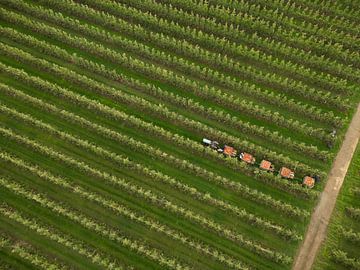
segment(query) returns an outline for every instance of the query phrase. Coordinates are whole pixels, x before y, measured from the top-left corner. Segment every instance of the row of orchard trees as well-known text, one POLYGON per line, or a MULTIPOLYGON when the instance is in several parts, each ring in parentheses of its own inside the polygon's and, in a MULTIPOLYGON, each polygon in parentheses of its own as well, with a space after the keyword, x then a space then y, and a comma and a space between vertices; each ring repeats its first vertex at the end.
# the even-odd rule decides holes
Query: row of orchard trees
MULTIPOLYGON (((306 135, 313 136, 326 141, 331 141, 331 136, 321 129, 308 126, 306 123, 301 123, 296 120, 286 118, 279 114, 253 104, 237 98, 233 100, 231 95, 225 95, 213 88, 209 88, 205 86, 200 88, 195 82, 182 76, 175 75, 170 71, 162 69, 153 65, 150 65, 138 60, 128 57, 124 54, 115 53, 109 49, 105 49, 101 46, 87 41, 84 39, 77 39, 62 35, 64 39, 57 37, 63 40, 68 37, 68 43, 81 45, 81 48, 85 49, 102 57, 104 57, 113 61, 122 61, 123 65, 136 69, 137 71, 149 74, 156 75, 156 77, 164 80, 172 85, 181 86, 185 89, 187 88, 195 92, 196 94, 206 98, 209 98, 220 104, 227 105, 241 112, 249 114, 256 118, 283 126, 306 135)), ((326 154, 320 152, 321 158, 325 158, 326 154)), ((313 148, 310 152, 314 150, 313 148)), ((43 28, 46 26, 40 27, 43 28)))
MULTIPOLYGON (((287 157, 266 149, 258 145, 240 139, 221 131, 216 130, 201 123, 187 118, 174 112, 170 111, 165 107, 160 105, 156 106, 150 104, 145 100, 135 97, 122 96, 120 92, 113 92, 109 93, 104 89, 99 89, 104 91, 104 95, 108 95, 112 97, 116 97, 122 101, 125 97, 127 102, 136 102, 138 107, 146 107, 154 113, 178 123, 191 130, 203 134, 207 134, 222 141, 227 141, 232 142, 234 146, 243 149, 261 157, 265 157, 270 160, 272 160, 275 164, 287 166, 296 166, 298 173, 308 174, 312 174, 316 173, 323 174, 305 164, 295 161, 287 157)), ((1 64, 0 66, 2 71, 13 77, 26 82, 34 86, 47 91, 57 96, 61 96, 81 104, 82 103, 89 108, 91 107, 98 108, 104 113, 112 118, 118 119, 124 121, 129 121, 129 119, 136 119, 136 122, 143 123, 143 121, 137 118, 103 105, 95 101, 90 100, 83 96, 78 95, 68 91, 67 90, 33 76, 29 76, 26 72, 1 64)), ((172 133, 149 123, 144 124, 149 126, 149 130, 156 131, 157 134, 162 134, 162 137, 168 138, 172 136, 172 133)))
MULTIPOLYGON (((197 113, 205 117, 210 120, 215 120, 221 123, 227 124, 231 127, 236 129, 247 135, 261 137, 279 145, 285 146, 291 149, 308 154, 312 151, 314 156, 319 150, 314 146, 306 146, 305 144, 297 142, 293 139, 284 137, 278 132, 274 132, 262 126, 258 126, 241 120, 237 117, 225 112, 209 107, 203 105, 191 98, 181 96, 172 92, 166 91, 159 87, 149 83, 145 83, 140 80, 128 77, 127 76, 116 72, 96 63, 83 58, 72 55, 71 58, 73 63, 105 77, 140 91, 151 95, 163 101, 171 103, 197 113)), ((331 139, 325 136, 326 141, 331 139)))
POLYGON ((346 207, 346 213, 352 218, 356 220, 360 221, 360 208, 348 207, 346 207))
POLYGON ((38 254, 33 246, 23 242, 17 242, 9 237, 0 234, 0 248, 3 250, 7 250, 13 254, 17 255, 20 258, 41 269, 48 270, 54 270, 69 269, 64 265, 60 265, 54 262, 51 262, 46 258, 38 254))
MULTIPOLYGON (((219 67, 223 70, 235 74, 241 73, 245 77, 260 79, 262 77, 253 69, 245 68, 239 63, 226 56, 221 55, 226 48, 226 53, 239 58, 241 62, 245 59, 258 62, 262 62, 267 65, 274 67, 289 73, 291 70, 283 70, 284 62, 270 56, 267 56, 256 50, 240 45, 222 44, 225 42, 220 39, 214 39, 219 42, 225 47, 214 52, 206 50, 198 46, 199 40, 191 36, 197 34, 193 32, 188 33, 190 29, 184 28, 180 28, 187 33, 189 42, 183 40, 183 36, 176 36, 178 39, 171 37, 172 32, 168 31, 167 35, 161 34, 147 30, 141 26, 132 24, 103 12, 98 12, 84 5, 77 4, 70 1, 66 2, 55 2, 51 1, 51 7, 56 7, 61 10, 75 16, 80 17, 114 30, 118 33, 122 33, 143 41, 147 43, 151 42, 154 46, 163 48, 202 62, 214 66, 219 67)), ((305 68, 304 67, 302 73, 306 73, 308 77, 301 77, 297 65, 295 65, 292 74, 295 78, 304 80, 306 82, 310 81, 314 84, 333 91, 341 93, 345 91, 351 91, 354 87, 348 87, 345 81, 339 81, 338 77, 332 79, 328 76, 316 74, 305 68)), ((308 97, 311 95, 317 97, 320 102, 322 97, 313 89, 293 80, 278 76, 272 73, 268 73, 264 72, 265 76, 260 80, 270 86, 277 86, 283 91, 300 92, 303 96, 308 97)), ((322 59, 316 59, 315 63, 321 62, 322 59)), ((301 63, 303 63, 305 57, 301 56, 301 63)), ((331 65, 326 61, 326 68, 331 65)), ((203 42, 202 46, 205 46, 209 43, 203 42)), ((352 73, 348 70, 346 74, 352 73)), ((48 10, 47 13, 53 13, 48 10)), ((342 70, 347 69, 344 66, 342 70)), ((109 8, 109 12, 113 11, 109 8)), ((299 55, 298 51, 295 55, 299 55)), ((336 106, 334 102, 332 106, 336 106)))
MULTIPOLYGON (((256 32, 261 36, 277 40, 293 47, 302 49, 306 51, 315 51, 319 56, 324 54, 341 62, 347 61, 351 63, 360 59, 357 52, 347 50, 343 48, 343 44, 349 45, 353 43, 355 35, 349 35, 322 27, 315 25, 310 22, 303 24, 297 22, 292 18, 287 17, 285 14, 278 11, 262 8, 258 5, 243 1, 240 1, 230 9, 223 6, 196 1, 176 0, 177 1, 163 0, 159 1, 163 3, 184 10, 189 13, 195 12, 203 17, 212 18, 213 25, 217 25, 215 21, 222 23, 226 27, 230 29, 240 28, 252 33, 256 32), (229 26, 230 22, 234 26, 229 26)), ((177 9, 175 12, 181 14, 177 9)), ((226 5, 224 1, 219 1, 226 5)))
POLYGON ((331 258, 338 263, 342 264, 344 266, 349 268, 347 269, 352 269, 359 270, 360 268, 360 260, 357 258, 353 258, 349 257, 347 253, 341 250, 337 249, 331 252, 332 257, 331 258))
MULTIPOLYGON (((313 157, 322 159, 327 158, 328 154, 326 151, 320 151, 314 146, 307 146, 306 144, 297 142, 289 138, 285 138, 278 133, 240 120, 230 114, 215 110, 211 108, 207 108, 192 99, 181 97, 170 92, 165 91, 160 88, 153 85, 144 83, 139 80, 126 77, 93 62, 84 59, 75 55, 71 55, 56 47, 50 45, 46 50, 53 54, 57 53, 58 57, 62 57, 62 59, 71 63, 76 64, 91 71, 141 91, 152 95, 163 100, 180 106, 188 110, 199 113, 208 119, 213 120, 214 119, 222 123, 226 123, 235 128, 248 135, 253 135, 267 139, 267 140, 313 157)), ((0 49, 9 56, 15 58, 21 62, 25 62, 44 71, 50 72, 74 83, 100 93, 107 93, 111 97, 115 97, 120 98, 120 94, 123 98, 120 100, 129 102, 133 97, 116 89, 108 87, 84 76, 81 76, 64 68, 59 67, 44 60, 35 58, 29 54, 1 43, 0 49)), ((36 43, 36 39, 31 39, 32 43, 36 43)), ((150 104, 146 109, 153 108, 150 104)), ((6 32, 13 34, 13 32, 6 32)), ((143 99, 137 99, 138 101, 143 99)))
POLYGON ((338 226, 337 229, 338 233, 339 231, 342 238, 343 237, 347 240, 351 242, 360 244, 360 231, 358 232, 353 230, 349 228, 345 228, 341 226, 338 226))
MULTIPOLYGON (((240 92, 247 96, 251 96, 262 101, 308 117, 312 119, 336 126, 341 126, 342 122, 339 117, 335 117, 333 113, 324 112, 316 107, 303 104, 287 97, 267 90, 263 90, 255 85, 244 82, 240 82, 230 77, 208 68, 200 66, 177 57, 149 47, 136 41, 127 39, 117 35, 113 35, 108 32, 83 24, 79 24, 77 20, 65 17, 58 13, 51 12, 40 7, 35 8, 22 3, 21 7, 28 12, 32 11, 31 15, 37 15, 59 25, 62 25, 68 29, 71 29, 99 40, 106 40, 106 42, 151 60, 162 65, 166 65, 170 68, 174 68, 188 75, 223 86, 236 92, 240 92)), ((281 82, 280 84, 276 81, 272 81, 273 77, 269 74, 265 74, 256 72, 251 68, 244 67, 237 63, 234 74, 238 75, 242 74, 254 80, 258 83, 271 80, 270 86, 280 86, 281 90, 289 91, 286 83, 281 82)), ((328 105, 345 108, 350 105, 338 105, 347 103, 339 102, 340 97, 332 99, 328 99, 320 92, 315 95, 320 96, 324 103, 331 103, 328 105)), ((219 89, 214 88, 213 91, 222 93, 219 89)), ((229 99, 233 100, 235 97, 229 95, 229 99)), ((197 87, 201 87, 200 83, 197 87)))
POLYGON ((143 188, 131 183, 128 181, 112 175, 106 172, 98 170, 81 161, 79 161, 71 157, 40 144, 23 136, 16 134, 11 129, 0 128, 0 133, 5 137, 34 150, 40 153, 48 156, 55 160, 60 161, 89 175, 121 187, 125 191, 152 203, 157 206, 180 216, 190 221, 198 224, 204 228, 212 231, 250 250, 255 253, 273 260, 277 262, 287 264, 291 262, 291 258, 283 254, 265 247, 260 244, 250 240, 240 234, 213 220, 184 207, 178 205, 159 195, 148 189, 143 188))
POLYGON ((0 185, 18 195, 34 201, 42 206, 79 224, 85 228, 111 240, 116 242, 129 249, 144 256, 145 256, 170 269, 179 270, 189 270, 190 268, 174 259, 166 256, 156 249, 148 246, 141 241, 133 240, 123 235, 118 231, 103 224, 81 213, 48 198, 43 194, 31 191, 16 183, 4 178, 0 178, 0 185))
MULTIPOLYGON (((149 154, 153 157, 172 165, 185 170, 208 181, 212 182, 234 191, 246 198, 291 216, 297 217, 306 216, 307 212, 302 212, 288 204, 274 200, 273 198, 258 191, 250 188, 238 182, 231 181, 226 178, 209 171, 186 160, 180 159, 142 142, 137 141, 134 139, 125 135, 94 123, 70 112, 58 108, 53 105, 44 102, 36 98, 27 95, 15 89, 4 85, 0 85, 0 91, 13 97, 21 100, 36 107, 42 108, 45 111, 89 129, 101 135, 126 145, 132 149, 149 154)), ((235 168, 250 176, 262 179, 269 182, 268 184, 277 183, 287 183, 277 178, 272 178, 273 175, 258 171, 254 172, 247 166, 242 163, 232 163, 241 165, 235 168)), ((314 197, 315 195, 314 191, 301 188, 299 185, 289 184, 282 186, 284 190, 299 195, 314 197)), ((227 159, 219 158, 219 155, 208 149, 200 147, 193 141, 193 149, 202 150, 204 152, 192 151, 196 154, 202 154, 210 157, 217 158, 217 161, 232 161, 232 159, 227 159)), ((260 218, 253 218, 250 214, 247 218, 249 222, 258 223, 262 223, 260 218)), ((282 236, 290 237, 291 233, 287 232, 282 236)), ((273 226, 270 230, 277 231, 273 226)), ((173 138, 178 137, 175 133, 173 138)), ((263 227, 270 227, 264 224, 263 227)))
MULTIPOLYGON (((217 68, 237 76, 240 74, 245 77, 265 84, 270 87, 274 87, 283 91, 313 100, 323 104, 344 110, 348 108, 338 101, 339 97, 331 95, 328 91, 323 92, 318 89, 314 89, 300 82, 271 73, 263 72, 254 68, 244 66, 243 63, 238 62, 224 55, 206 50, 196 45, 194 45, 182 39, 176 39, 169 36, 146 30, 142 26, 132 24, 108 14, 96 11, 86 6, 71 2, 67 3, 62 3, 56 2, 56 7, 75 16, 79 16, 96 24, 101 25, 118 33, 122 33, 147 43, 151 42, 154 46, 163 48, 184 56, 217 68)), ((42 7, 32 7, 28 5, 11 3, 11 4, 15 5, 32 14, 48 19, 54 19, 55 13, 48 9, 44 11, 42 7)), ((252 50, 248 50, 244 49, 238 50, 246 54, 241 57, 253 61, 258 61, 259 54, 252 50)), ((325 77, 322 79, 318 77, 314 77, 312 81, 315 84, 323 81, 327 90, 337 86, 328 86, 329 78, 325 77)), ((251 92, 250 90, 254 91, 249 84, 243 82, 241 86, 251 92)), ((64 20, 72 21, 58 14, 59 20, 63 19, 62 23, 69 27, 69 22, 65 24, 64 20)), ((336 91, 344 91, 344 85, 343 85, 336 91)), ((332 80, 333 85, 339 82, 337 80, 332 80)), ((228 76, 224 76, 216 75, 223 79, 228 76)), ((204 69, 209 73, 212 69, 204 69)), ((112 35, 106 37, 112 39, 112 35)), ((265 64, 270 65, 271 61, 265 64)), ((99 30, 97 34, 102 34, 99 30)))
MULTIPOLYGON (((332 59, 335 54, 349 58, 352 51, 356 51, 357 46, 353 46, 356 41, 356 36, 345 34, 341 32, 331 31, 327 30, 326 38, 319 38, 319 35, 324 34, 323 29, 318 29, 319 33, 315 36, 310 37, 304 33, 299 33, 299 29, 288 29, 285 27, 280 27, 274 22, 271 23, 259 18, 241 12, 235 16, 224 16, 228 18, 225 22, 219 22, 213 17, 208 17, 200 13, 198 8, 194 10, 190 9, 186 13, 179 7, 179 3, 173 3, 170 1, 161 1, 171 3, 162 5, 148 0, 140 2, 139 0, 135 1, 122 0, 123 3, 131 5, 144 11, 148 10, 160 17, 199 29, 210 34, 214 34, 221 38, 224 37, 236 43, 240 40, 247 43, 251 46, 257 46, 261 49, 267 51, 271 54, 273 53, 266 43, 271 43, 273 40, 284 48, 296 51, 297 47, 302 53, 317 52, 319 55, 330 54, 328 59, 332 59), (335 43, 337 47, 331 45, 335 43)), ((217 16, 221 16, 221 10, 215 9, 212 14, 220 11, 217 16)), ((356 53, 352 55, 360 56, 356 53)))
MULTIPOLYGON (((57 129, 34 118, 29 115, 25 115, 5 106, 1 106, 0 111, 30 124, 47 132, 54 134, 63 140, 72 143, 85 149, 93 152, 97 155, 113 161, 121 166, 134 171, 146 177, 150 180, 157 181, 165 183, 178 190, 195 199, 225 210, 241 218, 247 222, 253 224, 255 224, 262 228, 276 233, 281 236, 296 240, 300 238, 295 233, 285 229, 280 226, 272 224, 268 221, 264 220, 249 213, 244 209, 240 209, 240 208, 220 199, 215 198, 209 194, 200 191, 158 171, 153 170, 147 166, 132 161, 127 158, 109 151, 101 147, 94 145, 89 142, 57 129)), ((304 214, 298 208, 290 208, 299 214, 304 214)), ((257 198, 253 198, 253 200, 258 201, 263 200, 259 195, 257 198)), ((275 205, 280 202, 273 200, 272 201, 275 205)), ((264 204, 267 203, 263 201, 260 203, 264 204)))
MULTIPOLYGON (((274 24, 266 26, 261 20, 253 20, 245 13, 242 17, 243 25, 240 27, 229 22, 225 24, 218 22, 212 18, 206 18, 193 12, 186 13, 170 4, 166 6, 149 0, 144 1, 136 0, 135 1, 121 0, 126 3, 123 7, 129 5, 141 10, 145 13, 151 11, 158 20, 166 19, 167 22, 198 30, 209 36, 214 36, 220 39, 227 40, 237 45, 240 39, 242 43, 247 43, 250 47, 254 47, 271 55, 280 55, 284 58, 290 59, 301 65, 305 63, 320 70, 327 71, 326 66, 316 65, 313 60, 322 58, 322 62, 328 62, 333 68, 335 75, 342 75, 340 69, 335 69, 343 66, 353 73, 358 72, 351 67, 342 64, 330 58, 326 58, 323 53, 319 53, 320 57, 312 52, 317 49, 321 51, 321 47, 318 40, 313 42, 309 42, 306 37, 299 39, 299 33, 292 31, 287 31, 285 28, 276 30, 274 24), (292 56, 297 53, 305 56, 305 59, 299 60, 298 56, 294 57, 292 56), (309 50, 310 46, 314 46, 314 50, 309 50), (307 50, 301 49, 306 46, 307 50), (302 46, 298 45, 302 42, 302 46), (298 46, 302 48, 294 48, 298 46)), ((350 57, 352 51, 356 51, 357 47, 353 45, 357 42, 356 36, 342 35, 337 37, 332 36, 335 40, 346 48, 341 51, 346 57, 350 57), (350 53, 345 49, 350 48, 350 53)), ((333 35, 340 34, 331 32, 333 35)), ((91 4, 89 0, 85 2, 91 4)))
MULTIPOLYGON (((124 52, 123 54, 117 53, 96 43, 90 42, 83 38, 75 38, 60 30, 50 27, 46 25, 34 24, 29 20, 24 17, 12 14, 6 18, 13 22, 24 23, 26 27, 30 27, 32 30, 64 42, 98 56, 104 58, 128 68, 169 84, 173 86, 178 87, 185 91, 190 91, 201 98, 205 98, 222 106, 226 106, 238 111, 265 121, 273 123, 286 128, 290 128, 305 135, 310 135, 328 141, 332 139, 326 132, 321 129, 312 127, 307 124, 291 119, 285 117, 276 112, 266 109, 257 105, 252 102, 246 101, 223 92, 213 87, 203 86, 198 83, 183 76, 178 75, 173 72, 128 56, 124 52)), ((314 107, 312 108, 306 105, 297 106, 297 111, 305 112, 307 109, 312 112, 316 119, 324 119, 325 122, 330 122, 338 126, 342 124, 342 119, 335 117, 333 113, 323 113, 314 107)), ((281 104, 281 99, 278 95, 277 103, 281 104)))
MULTIPOLYGON (((274 2, 273 6, 288 9, 301 14, 311 14, 310 16, 314 18, 314 20, 321 16, 322 18, 327 17, 333 21, 337 21, 342 20, 340 21, 354 22, 355 25, 358 26, 357 22, 359 17, 359 11, 350 7, 352 6, 347 6, 346 2, 325 2, 321 0, 316 0, 311 2, 304 0, 299 0, 297 3, 293 2, 286 6, 286 1, 282 0, 280 1, 271 1, 274 2)), ((262 3, 265 0, 261 0, 262 3)))
MULTIPOLYGON (((36 175, 43 179, 73 192, 90 201, 92 201, 105 207, 122 216, 144 225, 151 230, 153 230, 163 234, 192 248, 199 252, 209 256, 221 262, 225 262, 230 267, 236 269, 244 269, 243 264, 235 259, 210 246, 196 240, 157 221, 147 216, 139 214, 126 206, 106 198, 96 193, 88 191, 82 187, 76 185, 59 176, 55 176, 49 172, 27 163, 20 159, 12 156, 6 153, 0 153, 0 158, 36 175)), ((60 243, 65 243, 74 250, 78 251, 82 251, 83 255, 92 258, 89 254, 92 254, 75 244, 69 243, 71 240, 60 237, 55 234, 53 236, 48 229, 45 233, 45 236, 60 243)), ((104 259, 96 262, 108 268, 111 261, 104 255, 104 259)), ((38 227, 36 223, 32 222, 32 229, 42 232, 38 227)), ((8 216, 19 219, 18 215, 6 212, 8 216)), ((97 254, 97 258, 99 258, 99 254, 97 254)))
MULTIPOLYGON (((235 14, 236 11, 249 12, 258 16, 263 17, 267 20, 271 20, 283 25, 285 27, 297 27, 307 33, 316 35, 317 31, 324 32, 331 26, 341 31, 352 34, 356 34, 359 28, 358 24, 350 19, 343 16, 331 16, 319 8, 320 5, 324 5, 324 2, 318 4, 312 3, 316 5, 315 9, 308 6, 305 8, 298 2, 272 1, 260 0, 250 3, 243 0, 242 1, 232 0, 212 0, 209 2, 213 7, 213 9, 228 10, 230 15, 233 10, 235 14)), ((356 10, 348 10, 347 16, 348 15, 356 10)), ((327 11, 331 10, 326 7, 327 11)))
MULTIPOLYGON (((148 12, 144 12, 120 3, 115 4, 112 2, 95 0, 97 1, 85 1, 88 5, 93 6, 125 19, 134 23, 138 23, 151 29, 180 39, 186 39, 192 42, 219 53, 226 52, 229 56, 238 57, 243 57, 244 50, 248 54, 253 55, 258 55, 259 61, 265 61, 269 63, 271 67, 278 68, 289 71, 295 76, 303 77, 304 80, 310 80, 316 84, 326 88, 333 89, 342 92, 348 88, 346 80, 341 80, 332 76, 314 72, 304 66, 303 63, 310 67, 316 68, 343 78, 347 78, 358 82, 358 71, 348 66, 343 65, 331 60, 327 59, 323 56, 317 56, 305 51, 289 47, 279 42, 269 41, 266 39, 261 39, 257 34, 250 37, 253 41, 251 47, 261 47, 263 51, 270 53, 264 54, 258 50, 254 50, 245 45, 240 45, 227 39, 222 36, 217 36, 186 26, 181 26, 179 23, 160 18, 148 12), (289 59, 294 62, 274 57, 271 55, 281 55, 284 59, 289 59), (310 79, 315 76, 317 78, 310 79)), ((214 32, 221 31, 226 37, 229 31, 226 29, 210 29, 214 32)), ((188 19, 193 23, 197 22, 197 16, 188 19)), ((71 6, 71 1, 67 1, 67 5, 71 6)), ((55 0, 50 4, 56 6, 55 0)), ((69 7, 73 12, 73 7, 69 7)))
MULTIPOLYGON (((96 249, 91 247, 85 243, 76 239, 72 236, 59 232, 47 225, 43 225, 40 221, 30 218, 28 218, 23 215, 18 211, 10 207, 3 203, 0 207, 0 214, 6 217, 11 220, 16 222, 35 232, 40 235, 68 248, 89 259, 94 263, 100 266, 108 269, 119 270, 123 269, 120 265, 115 259, 108 256, 96 249)), ((48 265, 46 270, 51 269, 48 265)))
MULTIPOLYGON (((17 78, 31 83, 40 89, 49 91, 55 95, 66 99, 76 104, 96 111, 107 116, 125 123, 131 126, 155 135, 160 138, 170 141, 179 146, 184 147, 190 151, 204 156, 215 157, 216 155, 217 160, 221 160, 235 168, 249 175, 255 175, 256 179, 269 183, 282 189, 297 194, 315 195, 312 191, 307 190, 296 184, 284 181, 273 175, 265 173, 261 173, 257 170, 253 171, 253 169, 231 159, 224 159, 211 150, 204 153, 204 149, 200 144, 165 130, 164 129, 149 123, 145 122, 138 118, 116 110, 95 101, 68 91, 64 89, 45 82, 35 77, 28 76, 25 72, 1 65, 2 71, 8 71, 9 76, 11 74, 17 78)), ((304 165, 303 170, 308 168, 304 165)), ((309 167, 307 171, 311 171, 309 167)))
MULTIPOLYGON (((339 239, 344 239, 349 242, 353 245, 358 247, 360 244, 360 230, 354 225, 359 225, 360 221, 360 208, 352 206, 346 206, 344 210, 344 214, 351 219, 352 219, 351 224, 353 222, 355 230, 351 229, 349 225, 345 226, 340 223, 335 227, 335 231, 337 234, 339 239)), ((330 252, 329 258, 337 263, 342 265, 349 269, 360 269, 360 262, 359 257, 351 257, 354 255, 350 255, 345 251, 347 250, 341 249, 336 248, 330 252)), ((352 198, 355 199, 360 197, 360 188, 353 188, 351 191, 352 198)))

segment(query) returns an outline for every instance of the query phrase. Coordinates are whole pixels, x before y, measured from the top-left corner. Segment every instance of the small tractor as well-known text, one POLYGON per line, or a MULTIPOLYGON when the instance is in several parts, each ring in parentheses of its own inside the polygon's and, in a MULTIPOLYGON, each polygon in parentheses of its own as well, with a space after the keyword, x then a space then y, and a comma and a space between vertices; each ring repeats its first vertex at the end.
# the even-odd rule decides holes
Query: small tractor
POLYGON ((212 141, 208 139, 204 138, 203 139, 202 141, 204 146, 207 146, 214 150, 215 150, 219 153, 222 153, 223 151, 223 149, 219 147, 219 143, 216 141, 212 141))
POLYGON ((223 149, 223 154, 226 156, 232 157, 236 157, 237 153, 237 149, 236 151, 233 147, 226 145, 225 145, 223 149))
POLYGON ((205 146, 208 146, 213 149, 216 150, 219 148, 219 143, 216 141, 212 141, 208 139, 204 138, 203 137, 203 141, 202 141, 205 146))

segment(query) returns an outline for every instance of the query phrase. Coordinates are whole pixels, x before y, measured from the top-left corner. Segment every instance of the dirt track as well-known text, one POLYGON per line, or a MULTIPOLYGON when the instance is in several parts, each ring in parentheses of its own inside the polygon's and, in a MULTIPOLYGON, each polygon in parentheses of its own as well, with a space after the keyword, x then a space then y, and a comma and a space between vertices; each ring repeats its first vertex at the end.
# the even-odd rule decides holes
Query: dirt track
POLYGON ((309 226, 305 236, 305 239, 299 251, 294 263, 293 270, 309 270, 311 269, 320 246, 326 235, 327 228, 332 212, 334 208, 339 191, 341 187, 355 150, 360 136, 360 104, 359 104, 356 112, 346 133, 345 138, 333 164, 329 177, 324 190, 322 193, 319 201, 313 212, 309 226))

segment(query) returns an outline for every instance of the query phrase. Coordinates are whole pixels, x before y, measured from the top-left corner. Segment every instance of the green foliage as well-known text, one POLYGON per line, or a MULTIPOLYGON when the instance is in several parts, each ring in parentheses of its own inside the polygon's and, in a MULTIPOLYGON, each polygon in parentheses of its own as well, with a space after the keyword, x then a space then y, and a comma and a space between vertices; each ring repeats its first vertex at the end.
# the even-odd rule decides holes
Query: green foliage
MULTIPOLYGON (((358 10, 350 0, 343 3, 316 1, 240 0, 84 0, 80 1, 30 0, 3 0, 0 9, 0 161, 0 196, 3 202, 0 206, 0 229, 1 265, 15 267, 23 266, 47 269, 189 269, 289 269, 322 185, 308 190, 301 185, 302 176, 318 175, 324 181, 358 97, 360 70, 358 10), (200 143, 204 137, 254 155, 257 163, 251 166, 236 158, 227 157, 200 143), (283 179, 276 173, 260 169, 258 164, 263 159, 271 161, 277 170, 284 166, 295 170, 296 179, 283 179)), ((358 219, 359 205, 346 195, 342 206, 345 222, 336 224, 331 241, 341 236, 342 244, 325 252, 338 267, 359 269, 359 262, 353 252, 359 244, 358 219)), ((351 188, 351 196, 358 197, 358 186, 351 188)))
MULTIPOLYGON (((182 265, 174 259, 165 257, 161 252, 153 248, 145 246, 144 244, 138 241, 129 239, 124 236, 119 232, 104 225, 78 212, 56 202, 48 198, 42 194, 36 193, 26 189, 17 183, 4 178, 0 178, 0 185, 25 198, 35 201, 39 204, 61 215, 63 215, 84 227, 104 236, 128 248, 146 256, 171 269, 181 270, 182 269, 189 269, 189 267, 182 265)), ((50 269, 49 267, 44 269, 50 269)))
POLYGON ((339 195, 332 219, 331 220, 328 231, 328 238, 324 243, 318 257, 315 269, 322 269, 331 267, 338 269, 359 269, 360 266, 358 258, 360 247, 360 232, 359 228, 360 220, 360 211, 357 193, 356 193, 359 187, 359 175, 360 163, 359 146, 356 151, 339 195))

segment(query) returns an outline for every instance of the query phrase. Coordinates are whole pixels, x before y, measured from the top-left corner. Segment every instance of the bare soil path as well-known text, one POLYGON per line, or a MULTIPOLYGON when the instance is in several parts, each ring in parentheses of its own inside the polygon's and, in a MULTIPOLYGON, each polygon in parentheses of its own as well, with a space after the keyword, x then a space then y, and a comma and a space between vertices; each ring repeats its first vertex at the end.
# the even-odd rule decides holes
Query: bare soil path
POLYGON ((309 226, 305 236, 305 239, 298 253, 293 266, 293 270, 310 270, 315 260, 318 251, 321 244, 325 238, 328 224, 336 202, 337 197, 345 177, 353 155, 360 137, 360 103, 347 131, 342 145, 337 155, 330 173, 324 190, 321 194, 320 199, 312 214, 309 226))

